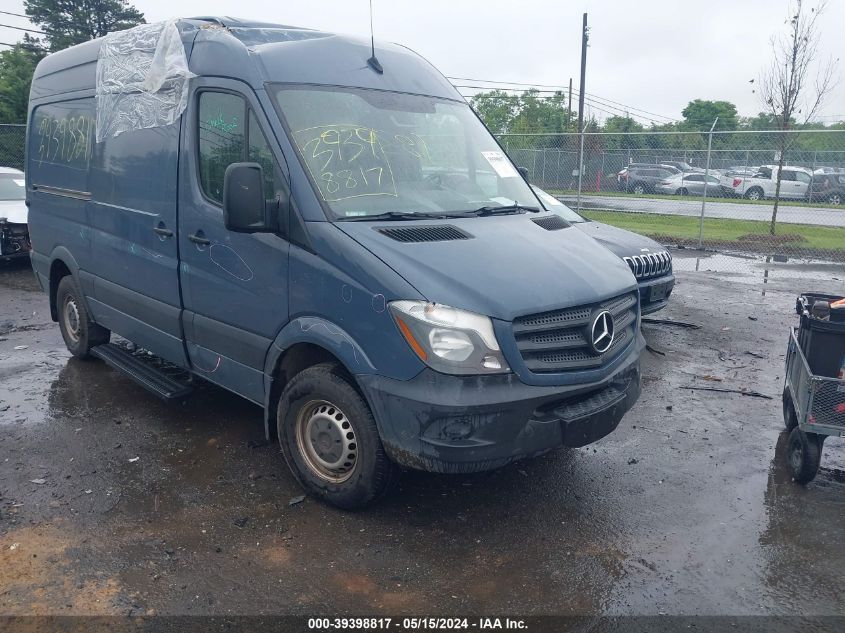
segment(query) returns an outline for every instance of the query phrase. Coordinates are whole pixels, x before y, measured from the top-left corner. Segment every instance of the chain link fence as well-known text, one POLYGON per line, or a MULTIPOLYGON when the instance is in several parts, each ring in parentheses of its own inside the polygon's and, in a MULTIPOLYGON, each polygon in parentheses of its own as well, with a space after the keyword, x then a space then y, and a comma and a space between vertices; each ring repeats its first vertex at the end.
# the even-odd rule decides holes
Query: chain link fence
POLYGON ((747 260, 781 263, 811 262, 845 264, 845 130, 815 130, 794 132, 754 131, 688 133, 664 132, 602 133, 568 134, 544 134, 502 135, 498 138, 514 161, 527 169, 531 180, 589 218, 645 234, 670 247, 695 250, 698 255, 729 255, 721 265, 747 266, 747 260), (782 155, 784 165, 781 186, 777 192, 777 166, 782 155), (583 141, 583 170, 579 179, 579 152, 583 141), (774 223, 775 197, 779 203, 774 223))
POLYGON ((26 126, 23 124, 0 124, 0 167, 9 167, 24 170, 24 153, 26 126))
MULTIPOLYGON (((504 134, 498 138, 516 164, 527 168, 531 180, 589 218, 647 235, 671 248, 684 249, 698 257, 730 256, 719 264, 724 268, 754 260, 772 263, 821 262, 845 266, 845 130, 814 130, 794 132, 752 131, 701 133, 682 132, 587 133, 583 134, 583 169, 579 178, 579 153, 582 141, 580 134, 504 134), (780 192, 776 191, 776 168, 782 152, 785 160, 780 192), (779 197, 776 221, 772 222, 775 194, 779 197)), ((25 125, 4 124, 0 126, 0 166, 24 169, 25 125)), ((676 256, 676 266, 684 264, 676 256)))

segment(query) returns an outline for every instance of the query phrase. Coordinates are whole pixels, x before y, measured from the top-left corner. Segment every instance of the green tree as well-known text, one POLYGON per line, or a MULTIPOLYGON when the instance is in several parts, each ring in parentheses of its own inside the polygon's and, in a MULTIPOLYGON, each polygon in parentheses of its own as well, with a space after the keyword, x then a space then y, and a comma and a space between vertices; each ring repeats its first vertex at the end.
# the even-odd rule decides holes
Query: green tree
POLYGON ((568 118, 568 113, 565 95, 559 91, 548 97, 542 97, 536 89, 530 89, 522 94, 518 115, 514 118, 512 131, 518 133, 559 133, 567 130, 568 118))
POLYGON ((508 132, 514 117, 519 109, 519 97, 500 90, 495 90, 488 92, 482 92, 472 97, 471 104, 484 122, 494 134, 502 134, 508 132))
POLYGON ((43 56, 43 52, 28 44, 18 44, 11 49, 0 52, 0 123, 26 123, 30 86, 35 67, 43 56))
POLYGON ((25 13, 45 32, 50 51, 55 51, 103 36, 110 32, 126 29, 144 22, 144 15, 125 0, 24 0, 25 13))
POLYGON ((719 118, 717 129, 723 131, 732 131, 737 129, 739 125, 739 119, 735 105, 726 101, 716 101, 696 99, 688 103, 682 112, 684 119, 685 127, 691 130, 702 131, 708 131, 717 117, 719 118))
POLYGON ((644 132, 644 127, 640 123, 628 116, 611 116, 605 119, 602 131, 612 135, 605 138, 604 145, 605 149, 610 150, 618 150, 637 149, 643 147, 644 136, 640 134, 630 134, 636 132, 644 132))

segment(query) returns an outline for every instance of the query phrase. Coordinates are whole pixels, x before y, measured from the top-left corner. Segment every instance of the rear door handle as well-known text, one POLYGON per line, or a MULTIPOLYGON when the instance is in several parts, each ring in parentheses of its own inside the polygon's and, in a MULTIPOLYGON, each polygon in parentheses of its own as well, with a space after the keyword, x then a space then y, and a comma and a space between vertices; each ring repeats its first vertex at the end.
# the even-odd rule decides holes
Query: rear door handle
POLYGON ((206 238, 201 232, 197 232, 199 233, 189 235, 188 238, 193 243, 201 245, 210 245, 212 241, 206 238))
POLYGON ((173 231, 163 226, 158 226, 154 227, 153 231, 160 236, 165 237, 173 237, 173 231))

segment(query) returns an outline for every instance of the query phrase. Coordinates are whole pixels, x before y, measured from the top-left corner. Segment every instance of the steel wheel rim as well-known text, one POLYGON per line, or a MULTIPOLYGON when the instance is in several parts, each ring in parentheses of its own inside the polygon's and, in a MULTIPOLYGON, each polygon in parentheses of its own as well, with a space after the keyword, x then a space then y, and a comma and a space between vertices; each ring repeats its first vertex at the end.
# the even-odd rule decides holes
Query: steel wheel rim
POLYGON ((70 338, 75 342, 79 341, 80 331, 80 319, 78 306, 75 299, 72 297, 68 297, 65 301, 63 313, 63 317, 65 328, 70 338))
POLYGON ((332 483, 341 483, 347 481, 353 474, 357 465, 358 457, 357 437, 351 422, 339 407, 325 400, 311 400, 299 409, 296 420, 296 439, 299 452, 309 469, 316 475, 325 481, 332 483))

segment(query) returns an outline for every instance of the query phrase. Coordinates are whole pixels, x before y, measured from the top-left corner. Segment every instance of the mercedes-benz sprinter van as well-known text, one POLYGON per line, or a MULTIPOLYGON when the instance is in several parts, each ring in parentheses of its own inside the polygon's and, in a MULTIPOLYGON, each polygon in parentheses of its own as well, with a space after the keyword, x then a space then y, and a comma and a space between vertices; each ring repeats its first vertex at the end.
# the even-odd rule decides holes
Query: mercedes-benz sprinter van
POLYGON ((306 489, 341 507, 362 506, 388 491, 400 467, 454 473, 491 469, 562 446, 583 446, 610 433, 639 396, 641 339, 637 282, 625 263, 543 206, 516 168, 456 89, 422 57, 404 47, 292 27, 204 17, 140 26, 49 55, 37 67, 30 94, 26 179, 33 267, 72 355, 100 357, 164 398, 184 398, 196 378, 209 381, 264 407, 268 437, 276 434, 288 466, 306 489))

